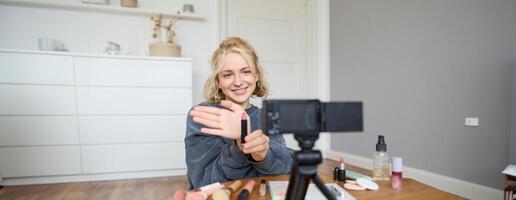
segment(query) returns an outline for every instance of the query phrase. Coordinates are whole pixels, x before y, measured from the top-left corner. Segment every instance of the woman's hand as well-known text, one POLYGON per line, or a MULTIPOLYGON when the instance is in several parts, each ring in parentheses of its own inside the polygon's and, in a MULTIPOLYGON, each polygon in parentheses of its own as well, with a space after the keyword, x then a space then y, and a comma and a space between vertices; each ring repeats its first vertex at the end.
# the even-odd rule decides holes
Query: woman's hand
POLYGON ((254 160, 258 161, 262 161, 265 159, 267 152, 269 148, 269 137, 265 135, 262 131, 258 129, 253 132, 245 137, 245 139, 246 143, 242 144, 242 148, 243 152, 247 154, 251 154, 254 160))
POLYGON ((250 121, 249 117, 243 108, 239 105, 233 102, 226 100, 221 101, 221 105, 228 109, 223 109, 214 107, 204 106, 198 106, 194 107, 190 114, 193 118, 193 121, 202 124, 206 126, 206 127, 201 128, 201 132, 208 133, 206 134, 216 135, 232 139, 240 140, 241 132, 241 121, 242 113, 245 113, 247 115, 248 125, 248 130, 250 126, 250 121))

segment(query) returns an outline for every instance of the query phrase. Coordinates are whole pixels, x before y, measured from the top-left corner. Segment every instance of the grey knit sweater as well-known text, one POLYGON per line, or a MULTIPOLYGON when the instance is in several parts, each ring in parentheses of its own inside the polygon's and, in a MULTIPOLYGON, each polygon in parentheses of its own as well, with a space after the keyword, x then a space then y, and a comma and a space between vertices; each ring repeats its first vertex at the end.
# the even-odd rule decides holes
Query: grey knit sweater
MULTIPOLYGON (((185 139, 187 174, 191 188, 195 188, 216 182, 223 182, 237 179, 248 178, 266 175, 272 175, 285 174, 289 172, 293 161, 292 157, 293 151, 286 147, 284 139, 282 135, 270 136, 269 148, 265 160, 258 162, 254 161, 250 155, 246 155, 239 149, 234 140, 202 133, 200 129, 205 126, 192 121, 192 116, 188 115, 185 139)), ((251 120, 251 131, 259 129, 261 109, 252 106, 246 110, 251 120)), ((221 105, 202 103, 201 105, 221 108, 221 105)))

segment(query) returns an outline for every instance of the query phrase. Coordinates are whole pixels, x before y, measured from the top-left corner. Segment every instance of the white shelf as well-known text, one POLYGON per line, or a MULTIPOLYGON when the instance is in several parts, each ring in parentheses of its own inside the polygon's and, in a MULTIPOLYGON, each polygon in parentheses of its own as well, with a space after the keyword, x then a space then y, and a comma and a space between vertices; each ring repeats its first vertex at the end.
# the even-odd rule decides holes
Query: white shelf
MULTIPOLYGON (((164 12, 160 10, 143 9, 139 8, 131 8, 111 5, 107 5, 89 4, 82 3, 78 0, 76 3, 68 2, 53 2, 37 0, 0 0, 0 5, 24 6, 25 7, 50 8, 92 12, 96 12, 112 14, 130 15, 137 16, 155 16, 161 13, 162 14, 167 17, 176 16, 176 14, 167 13, 171 11, 164 12)), ((190 14, 184 14, 184 13, 180 15, 181 19, 190 20, 203 21, 204 17, 199 16, 190 14)))
POLYGON ((62 52, 54 51, 50 51, 28 50, 22 50, 8 49, 4 49, 0 48, 0 53, 5 53, 28 54, 50 55, 65 56, 88 57, 98 58, 102 58, 125 59, 129 59, 152 60, 159 60, 178 61, 191 62, 193 58, 181 57, 166 57, 148 56, 144 56, 122 55, 112 55, 102 54, 82 53, 62 52))

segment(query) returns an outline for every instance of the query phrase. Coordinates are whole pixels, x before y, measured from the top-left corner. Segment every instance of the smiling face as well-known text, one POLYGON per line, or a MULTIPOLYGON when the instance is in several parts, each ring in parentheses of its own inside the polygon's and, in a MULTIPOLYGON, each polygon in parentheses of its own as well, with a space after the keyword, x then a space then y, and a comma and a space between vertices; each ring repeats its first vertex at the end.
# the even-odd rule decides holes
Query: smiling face
POLYGON ((222 91, 227 100, 230 100, 240 105, 246 109, 249 104, 249 99, 253 93, 256 87, 257 78, 257 74, 256 70, 254 66, 250 66, 248 63, 240 54, 230 52, 225 55, 224 63, 223 63, 221 72, 217 76, 218 82, 218 86, 222 91))

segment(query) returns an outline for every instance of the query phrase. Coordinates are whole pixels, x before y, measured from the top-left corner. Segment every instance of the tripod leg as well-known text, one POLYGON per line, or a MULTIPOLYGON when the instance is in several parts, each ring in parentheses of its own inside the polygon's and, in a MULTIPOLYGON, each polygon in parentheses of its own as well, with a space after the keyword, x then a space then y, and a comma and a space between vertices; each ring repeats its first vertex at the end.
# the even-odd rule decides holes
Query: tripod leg
POLYGON ((332 192, 328 189, 324 183, 317 174, 313 179, 313 181, 315 184, 328 200, 336 200, 336 198, 332 192))
POLYGON ((304 200, 310 181, 310 176, 304 175, 300 172, 300 166, 296 166, 292 168, 288 187, 286 196, 286 200, 304 200))

